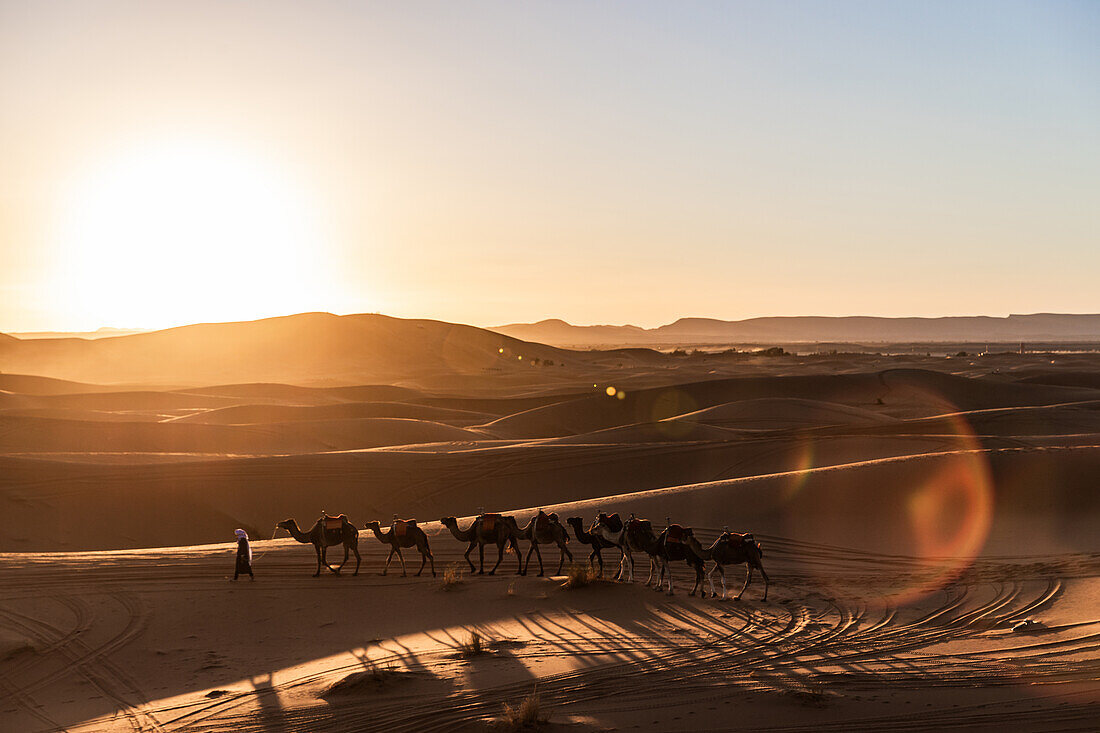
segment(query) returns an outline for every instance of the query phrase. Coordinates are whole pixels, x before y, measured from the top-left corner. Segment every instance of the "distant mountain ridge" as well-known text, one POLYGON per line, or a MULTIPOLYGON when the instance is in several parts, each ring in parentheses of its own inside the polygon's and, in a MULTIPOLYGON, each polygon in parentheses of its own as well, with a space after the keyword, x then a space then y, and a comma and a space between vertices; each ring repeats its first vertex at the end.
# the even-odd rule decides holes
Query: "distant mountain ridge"
POLYGON ((731 321, 709 318, 687 317, 657 328, 646 329, 631 325, 575 326, 559 319, 550 319, 528 324, 519 323, 493 327, 489 330, 516 338, 558 346, 645 345, 700 343, 898 342, 978 342, 1009 343, 1033 341, 1055 342, 1100 341, 1100 314, 1070 314, 1038 313, 1003 317, 981 316, 960 316, 929 318, 909 317, 846 316, 842 317, 814 316, 764 317, 731 321))

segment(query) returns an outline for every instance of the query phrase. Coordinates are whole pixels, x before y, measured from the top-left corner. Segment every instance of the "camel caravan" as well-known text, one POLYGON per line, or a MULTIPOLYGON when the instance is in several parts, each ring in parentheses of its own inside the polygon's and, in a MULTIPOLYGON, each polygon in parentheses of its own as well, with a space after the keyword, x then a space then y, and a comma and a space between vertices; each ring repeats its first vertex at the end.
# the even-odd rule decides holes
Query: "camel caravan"
MULTIPOLYGON (((754 570, 758 570, 764 581, 763 600, 767 600, 769 578, 762 565, 762 545, 751 535, 725 531, 708 547, 702 547, 692 528, 673 523, 666 517, 665 527, 658 533, 651 522, 631 515, 625 520, 616 514, 599 513, 587 530, 581 517, 569 517, 566 522, 578 542, 592 548, 586 562, 594 568, 598 562, 600 578, 604 573, 603 550, 619 550, 619 569, 613 579, 634 583, 635 557, 649 559, 649 573, 645 584, 673 596, 672 562, 684 562, 695 571, 695 582, 688 595, 705 597, 704 577, 709 584, 711 598, 718 597, 712 575, 719 573, 723 599, 728 598, 725 567, 746 564, 745 584, 733 599, 739 601, 752 580, 754 570)), ((518 575, 527 575, 532 553, 538 561, 540 577, 545 571, 540 546, 559 548, 559 564, 555 574, 560 574, 566 560, 574 561, 568 546, 569 534, 557 514, 540 511, 522 528, 513 516, 482 512, 463 530, 454 516, 439 520, 459 542, 468 544, 464 557, 472 574, 485 574, 485 546, 496 546, 498 558, 486 574, 494 575, 503 561, 506 551, 515 552, 518 575), (524 539, 529 545, 525 558, 521 553, 519 541, 524 539), (478 566, 469 558, 476 546, 478 553, 478 566)), ((354 575, 358 574, 361 560, 358 548, 358 530, 343 514, 333 517, 324 513, 307 533, 302 531, 293 518, 278 523, 275 530, 286 529, 297 542, 313 545, 317 556, 316 578, 324 567, 338 575, 352 552, 356 558, 354 575), (326 561, 326 548, 343 545, 345 555, 340 565, 332 566, 326 561)), ((413 519, 394 518, 385 530, 379 521, 367 522, 362 529, 372 531, 378 541, 391 547, 382 574, 386 575, 395 553, 401 564, 403 578, 408 575, 401 549, 415 547, 423 559, 415 576, 419 576, 429 563, 433 577, 437 575, 427 535, 413 519)))

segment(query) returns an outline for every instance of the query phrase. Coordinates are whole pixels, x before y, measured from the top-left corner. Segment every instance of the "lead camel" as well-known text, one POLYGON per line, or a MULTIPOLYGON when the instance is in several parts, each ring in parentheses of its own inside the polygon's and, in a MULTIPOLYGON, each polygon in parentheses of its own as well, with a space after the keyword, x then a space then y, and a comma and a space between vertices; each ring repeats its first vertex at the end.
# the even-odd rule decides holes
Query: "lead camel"
POLYGON ((322 564, 337 576, 348 559, 349 550, 355 554, 356 564, 354 575, 358 575, 361 559, 358 549, 358 530, 350 523, 344 514, 334 517, 323 515, 307 533, 302 532, 293 518, 278 523, 277 527, 286 529, 297 542, 314 545, 317 558, 317 569, 313 577, 319 577, 322 564), (327 563, 326 556, 327 547, 343 544, 345 551, 344 559, 340 566, 334 568, 327 563))

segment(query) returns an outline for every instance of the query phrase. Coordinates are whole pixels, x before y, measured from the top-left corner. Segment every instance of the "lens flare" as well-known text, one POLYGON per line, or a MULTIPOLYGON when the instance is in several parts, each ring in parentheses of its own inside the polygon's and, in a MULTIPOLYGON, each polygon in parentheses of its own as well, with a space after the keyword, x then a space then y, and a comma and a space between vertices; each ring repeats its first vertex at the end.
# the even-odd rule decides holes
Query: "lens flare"
POLYGON ((952 442, 949 453, 938 457, 928 463, 933 468, 907 489, 900 507, 904 514, 902 531, 907 530, 913 544, 912 553, 923 565, 917 579, 906 588, 898 589, 887 597, 887 602, 895 605, 912 601, 949 584, 970 567, 985 545, 993 519, 994 495, 991 473, 981 444, 968 421, 960 413, 943 417, 949 427, 945 432, 952 442))

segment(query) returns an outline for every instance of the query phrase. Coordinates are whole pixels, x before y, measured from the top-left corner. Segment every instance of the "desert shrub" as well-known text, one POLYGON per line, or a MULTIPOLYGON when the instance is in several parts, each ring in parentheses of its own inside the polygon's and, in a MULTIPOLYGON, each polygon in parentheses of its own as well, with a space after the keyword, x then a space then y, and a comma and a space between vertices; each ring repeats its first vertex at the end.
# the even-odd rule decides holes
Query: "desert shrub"
POLYGON ((537 688, 516 706, 505 702, 503 720, 506 726, 504 730, 511 731, 537 730, 543 725, 549 722, 549 717, 542 708, 539 694, 537 688))
POLYGON ((784 349, 780 347, 771 347, 758 352, 756 352, 760 355, 767 357, 776 357, 788 355, 784 349))
POLYGON ((599 577, 599 570, 586 563, 571 563, 568 567, 565 580, 561 587, 565 589, 574 589, 586 587, 596 581, 599 577))
POLYGON ((468 658, 478 656, 485 653, 486 649, 482 638, 478 632, 472 631, 466 640, 459 643, 458 650, 459 655, 464 658, 468 658))
POLYGON ((670 356, 677 357, 687 357, 687 352, 683 349, 678 348, 670 352, 670 356))
POLYGON ((461 570, 457 563, 453 563, 444 570, 441 583, 442 590, 452 590, 462 583, 462 575, 461 570))

